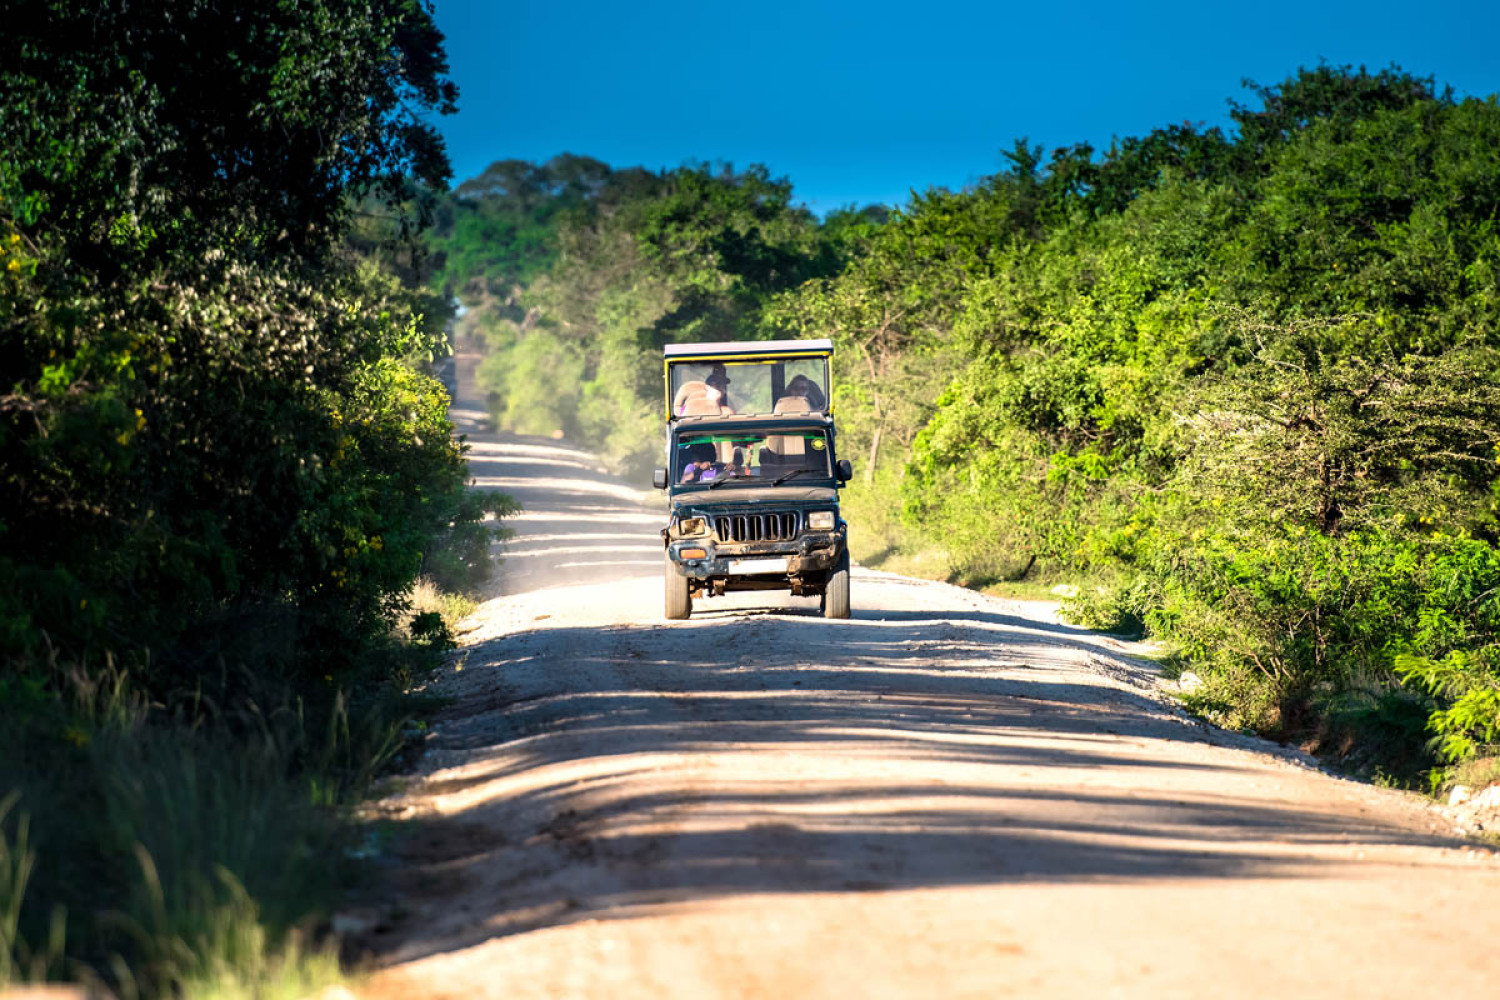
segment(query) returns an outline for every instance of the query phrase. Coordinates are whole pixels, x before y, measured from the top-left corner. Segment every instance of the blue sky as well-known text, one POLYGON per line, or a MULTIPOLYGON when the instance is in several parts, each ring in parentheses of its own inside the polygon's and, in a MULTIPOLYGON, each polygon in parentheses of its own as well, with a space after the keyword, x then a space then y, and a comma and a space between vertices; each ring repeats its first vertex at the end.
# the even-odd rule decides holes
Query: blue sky
POLYGON ((1001 152, 1021 136, 1050 148, 1086 140, 1098 146, 1172 122, 1227 123, 1227 99, 1254 100, 1240 85, 1243 77, 1270 84, 1319 61, 1382 68, 1392 64, 1453 86, 1459 94, 1485 97, 1500 91, 1500 0, 1461 0, 1436 7, 1378 0, 1267 5, 1163 2, 983 3, 954 2, 637 3, 434 1, 460 96, 460 113, 441 121, 458 181, 500 158, 543 160, 564 151, 597 157, 615 166, 671 167, 698 160, 759 163, 792 180, 796 199, 821 212, 849 204, 904 203, 912 189, 962 186, 1003 167, 1001 152))

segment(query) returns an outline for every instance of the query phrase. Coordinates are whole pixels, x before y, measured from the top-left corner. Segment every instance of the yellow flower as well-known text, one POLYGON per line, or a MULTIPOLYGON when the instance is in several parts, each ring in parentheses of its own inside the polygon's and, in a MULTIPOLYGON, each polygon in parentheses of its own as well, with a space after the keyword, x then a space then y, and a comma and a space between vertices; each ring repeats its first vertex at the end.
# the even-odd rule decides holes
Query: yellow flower
POLYGON ((19 259, 13 258, 7 263, 7 270, 14 273, 19 272, 21 265, 19 259))

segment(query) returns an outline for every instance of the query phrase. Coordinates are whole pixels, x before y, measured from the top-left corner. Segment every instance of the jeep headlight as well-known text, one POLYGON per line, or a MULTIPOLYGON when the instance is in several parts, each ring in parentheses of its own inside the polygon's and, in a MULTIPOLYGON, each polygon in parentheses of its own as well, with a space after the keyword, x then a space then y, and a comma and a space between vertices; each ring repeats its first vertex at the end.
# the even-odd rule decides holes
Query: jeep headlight
POLYGON ((683 536, 693 536, 705 534, 707 529, 706 520, 702 517, 682 518, 678 523, 679 533, 683 536))
POLYGON ((813 530, 831 530, 834 526, 834 513, 831 511, 813 511, 808 516, 808 527, 813 530))

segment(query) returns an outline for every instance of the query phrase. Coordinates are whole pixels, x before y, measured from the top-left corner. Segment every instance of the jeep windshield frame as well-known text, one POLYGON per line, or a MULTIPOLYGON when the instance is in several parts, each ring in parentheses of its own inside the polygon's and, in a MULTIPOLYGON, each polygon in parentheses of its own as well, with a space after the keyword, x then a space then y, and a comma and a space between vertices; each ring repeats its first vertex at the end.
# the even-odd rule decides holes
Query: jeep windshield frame
POLYGON ((826 340, 729 342, 670 345, 664 348, 665 412, 668 423, 687 417, 745 416, 801 413, 828 414, 832 413, 831 341, 826 340))
POLYGON ((776 484, 778 479, 795 477, 799 484, 837 485, 832 457, 833 443, 830 428, 825 425, 758 421, 751 425, 680 426, 673 438, 668 480, 674 495, 713 489, 762 488, 776 484))

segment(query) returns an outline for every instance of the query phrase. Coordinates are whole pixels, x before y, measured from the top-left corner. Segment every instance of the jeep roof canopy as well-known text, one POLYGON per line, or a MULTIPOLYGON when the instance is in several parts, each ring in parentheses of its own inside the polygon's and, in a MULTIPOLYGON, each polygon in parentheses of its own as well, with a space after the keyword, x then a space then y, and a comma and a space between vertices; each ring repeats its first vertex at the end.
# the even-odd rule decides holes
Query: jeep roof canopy
POLYGON ((725 342, 669 345, 664 348, 666 419, 764 414, 831 413, 831 377, 829 364, 834 345, 827 339, 812 340, 725 342))

